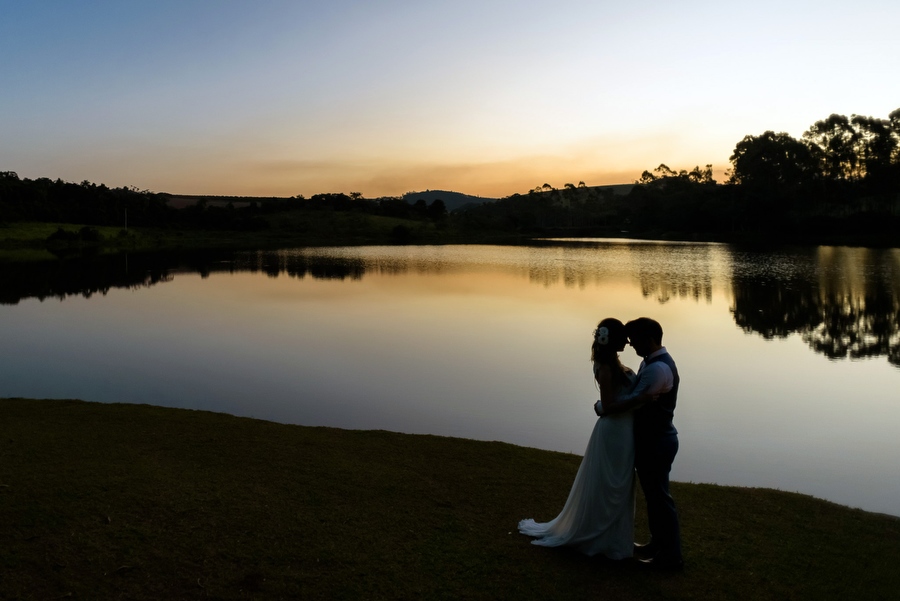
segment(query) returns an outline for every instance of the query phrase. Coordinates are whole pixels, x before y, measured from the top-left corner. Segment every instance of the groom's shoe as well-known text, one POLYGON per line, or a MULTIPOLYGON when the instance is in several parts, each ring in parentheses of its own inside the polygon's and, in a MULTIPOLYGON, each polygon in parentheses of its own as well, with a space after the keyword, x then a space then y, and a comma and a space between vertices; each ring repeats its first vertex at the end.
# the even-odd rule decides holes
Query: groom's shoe
POLYGON ((656 548, 652 543, 640 544, 635 543, 633 546, 633 556, 638 559, 649 559, 653 557, 657 552, 656 548))
POLYGON ((667 558, 657 554, 656 556, 648 559, 639 559, 639 563, 643 568, 655 571, 684 571, 684 563, 682 559, 667 558))

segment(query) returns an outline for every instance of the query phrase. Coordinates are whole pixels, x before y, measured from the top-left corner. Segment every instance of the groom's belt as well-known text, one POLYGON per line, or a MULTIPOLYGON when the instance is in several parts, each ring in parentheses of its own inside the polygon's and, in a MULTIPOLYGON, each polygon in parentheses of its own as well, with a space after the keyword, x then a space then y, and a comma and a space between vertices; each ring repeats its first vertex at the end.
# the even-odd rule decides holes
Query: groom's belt
POLYGON ((645 406, 634 413, 634 429, 636 433, 645 434, 668 435, 666 434, 678 433, 673 424, 673 412, 663 408, 645 406))

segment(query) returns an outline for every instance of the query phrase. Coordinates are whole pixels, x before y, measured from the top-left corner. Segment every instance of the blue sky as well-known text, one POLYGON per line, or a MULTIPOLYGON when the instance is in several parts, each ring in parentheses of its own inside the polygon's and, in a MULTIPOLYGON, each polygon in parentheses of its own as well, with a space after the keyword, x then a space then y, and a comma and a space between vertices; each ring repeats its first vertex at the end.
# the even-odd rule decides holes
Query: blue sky
POLYGON ((900 3, 887 0, 719 2, 503 1, 304 1, 0 2, 0 170, 15 170, 23 177, 47 177, 186 194, 285 195, 359 191, 368 196, 393 195, 412 190, 445 189, 501 197, 542 185, 628 183, 663 162, 677 169, 712 163, 720 180, 733 148, 743 136, 771 129, 799 137, 812 123, 833 113, 884 116, 900 106, 896 59, 900 54, 900 3))

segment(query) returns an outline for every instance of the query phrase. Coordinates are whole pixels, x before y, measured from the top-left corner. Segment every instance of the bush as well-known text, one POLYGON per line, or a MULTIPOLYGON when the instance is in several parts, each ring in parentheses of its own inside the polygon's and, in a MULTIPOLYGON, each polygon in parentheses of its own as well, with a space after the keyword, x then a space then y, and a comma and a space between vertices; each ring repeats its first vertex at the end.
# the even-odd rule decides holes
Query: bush
POLYGON ((47 237, 45 241, 48 246, 60 246, 93 245, 99 244, 103 239, 102 234, 95 228, 88 226, 83 226, 78 232, 66 230, 60 227, 54 233, 47 237))
POLYGON ((98 230, 92 227, 85 226, 80 229, 78 233, 78 237, 82 242, 93 243, 98 243, 102 240, 102 236, 98 230))
POLYGON ((412 230, 408 227, 404 225, 396 225, 391 232, 391 238, 394 243, 401 244, 407 244, 412 240, 413 234, 412 230))
POLYGON ((75 232, 65 230, 60 227, 52 234, 46 238, 46 243, 53 243, 72 244, 78 242, 79 238, 79 234, 75 232))

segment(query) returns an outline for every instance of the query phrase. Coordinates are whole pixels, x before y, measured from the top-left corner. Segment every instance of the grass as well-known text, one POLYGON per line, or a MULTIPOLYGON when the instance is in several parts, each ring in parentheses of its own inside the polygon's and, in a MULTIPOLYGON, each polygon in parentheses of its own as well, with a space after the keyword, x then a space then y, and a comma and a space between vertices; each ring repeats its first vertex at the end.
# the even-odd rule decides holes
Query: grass
MULTIPOLYGON (((514 530, 519 518, 551 519, 560 509, 580 460, 577 456, 489 442, 429 436, 284 425, 220 414, 137 405, 87 403, 79 401, 4 399, 0 409, 0 599, 604 599, 889 599, 900 589, 900 521, 800 495, 770 490, 673 483, 681 513, 687 568, 683 574, 646 574, 629 563, 587 558, 566 549, 537 548, 514 530)), ((646 534, 640 498, 638 538, 646 534)))
MULTIPOLYGON (((14 222, 0 225, 0 242, 9 245, 20 243, 42 242, 61 227, 64 231, 77 232, 82 226, 78 225, 40 222, 14 222)), ((113 227, 93 226, 105 237, 110 238, 117 236, 121 228, 113 227)))
POLYGON ((200 229, 130 228, 126 232, 118 227, 95 227, 102 237, 99 244, 82 247, 78 246, 48 249, 46 239, 58 229, 76 233, 84 226, 76 224, 21 222, 0 224, 0 261, 47 260, 56 258, 60 253, 105 253, 129 251, 196 249, 263 249, 310 246, 413 243, 422 244, 478 243, 513 240, 519 237, 500 233, 466 233, 452 227, 438 227, 432 222, 403 219, 351 212, 296 210, 261 216, 269 227, 255 231, 200 229), (397 227, 404 231, 399 237, 397 227))
POLYGON ((117 227, 92 226, 102 237, 102 243, 70 248, 55 243, 48 246, 47 238, 60 229, 72 233, 78 233, 82 225, 41 222, 17 222, 13 223, 0 223, 0 261, 36 261, 56 259, 60 253, 86 252, 95 253, 105 253, 144 248, 149 248, 151 244, 147 236, 133 229, 127 232, 117 227))

